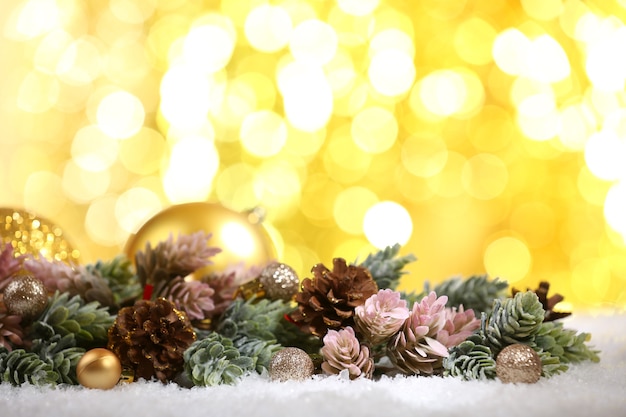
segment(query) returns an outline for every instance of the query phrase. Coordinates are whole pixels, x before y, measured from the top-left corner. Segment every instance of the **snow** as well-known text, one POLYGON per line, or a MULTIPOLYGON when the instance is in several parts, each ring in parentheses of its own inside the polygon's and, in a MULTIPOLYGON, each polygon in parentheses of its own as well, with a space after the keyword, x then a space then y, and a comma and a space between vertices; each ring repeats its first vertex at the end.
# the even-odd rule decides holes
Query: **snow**
POLYGON ((613 416, 626 415, 626 313, 599 314, 588 314, 564 319, 565 327, 592 333, 591 345, 601 350, 601 363, 588 362, 571 366, 569 371, 548 379, 542 378, 537 384, 504 384, 498 380, 467 382, 452 378, 430 377, 406 377, 384 378, 378 381, 362 380, 350 381, 340 376, 328 377, 317 376, 307 381, 274 382, 266 375, 251 375, 232 386, 182 388, 177 385, 143 381, 117 386, 110 391, 92 390, 75 386, 62 386, 54 388, 27 386, 13 387, 5 383, 0 385, 0 415, 9 417, 63 416, 67 417, 106 416, 186 416, 284 416, 297 417, 320 416, 415 416, 419 415, 454 416, 550 416, 557 415, 578 416, 600 415, 613 416))

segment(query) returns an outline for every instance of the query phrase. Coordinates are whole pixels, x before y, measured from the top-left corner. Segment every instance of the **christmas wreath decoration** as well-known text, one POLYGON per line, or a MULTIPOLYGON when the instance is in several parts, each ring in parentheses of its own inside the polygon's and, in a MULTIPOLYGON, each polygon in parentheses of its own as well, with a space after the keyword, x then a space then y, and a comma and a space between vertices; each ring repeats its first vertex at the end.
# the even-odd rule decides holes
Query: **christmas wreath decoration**
POLYGON ((273 260, 261 271, 248 271, 252 279, 238 283, 233 271, 198 275, 220 249, 209 245, 210 234, 199 232, 146 245, 133 262, 123 255, 83 266, 26 255, 16 256, 10 243, 0 250, 0 383, 41 385, 82 384, 91 388, 105 388, 138 379, 172 382, 188 387, 233 384, 252 372, 268 376, 273 380, 302 379, 315 375, 341 374, 350 379, 400 375, 457 377, 464 380, 499 379, 505 382, 532 382, 567 370, 569 365, 583 361, 599 361, 599 352, 589 345, 590 334, 565 328, 559 320, 569 314, 553 310, 562 297, 557 294, 548 296, 549 284, 543 281, 536 290, 518 291, 502 280, 481 275, 465 278, 453 277, 432 288, 426 283, 422 292, 399 292, 397 288, 405 266, 416 259, 413 255, 399 256, 400 244, 373 253, 360 263, 335 258, 331 269, 320 263, 312 267, 311 276, 300 281, 291 267, 273 260))

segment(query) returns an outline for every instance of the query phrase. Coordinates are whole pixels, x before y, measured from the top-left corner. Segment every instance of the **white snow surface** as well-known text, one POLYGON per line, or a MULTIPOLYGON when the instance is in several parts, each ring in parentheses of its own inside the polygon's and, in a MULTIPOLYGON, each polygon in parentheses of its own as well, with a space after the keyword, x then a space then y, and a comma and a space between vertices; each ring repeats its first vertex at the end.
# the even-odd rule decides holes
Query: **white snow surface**
POLYGON ((564 327, 592 333, 591 345, 601 351, 599 364, 588 362, 572 365, 568 371, 548 379, 543 377, 537 384, 504 384, 498 380, 469 382, 449 377, 401 377, 351 381, 338 376, 330 377, 316 376, 306 381, 272 382, 267 375, 251 375, 232 386, 182 388, 177 385, 143 381, 117 386, 110 390, 94 390, 76 386, 60 386, 53 388, 29 386, 13 387, 5 383, 0 385, 0 417, 62 416, 66 417, 111 416, 121 417, 136 416, 160 417, 263 416, 315 417, 346 416, 377 416, 382 417, 441 416, 533 416, 626 416, 626 314, 604 312, 565 318, 564 327))

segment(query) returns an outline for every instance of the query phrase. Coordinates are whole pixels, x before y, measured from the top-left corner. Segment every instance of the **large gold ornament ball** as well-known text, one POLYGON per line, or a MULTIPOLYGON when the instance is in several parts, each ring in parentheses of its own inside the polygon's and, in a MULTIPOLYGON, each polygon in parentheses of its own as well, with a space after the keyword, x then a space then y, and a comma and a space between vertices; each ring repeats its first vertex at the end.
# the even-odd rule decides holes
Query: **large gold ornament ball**
POLYGON ((47 305, 48 301, 48 293, 42 281, 32 276, 26 275, 22 276, 17 276, 12 279, 4 289, 3 298, 8 314, 21 316, 23 320, 27 321, 37 317, 43 312, 47 305))
POLYGON ((268 367, 270 379, 283 382, 289 380, 302 380, 310 378, 314 372, 314 364, 312 359, 304 350, 293 347, 286 347, 275 353, 271 359, 268 367))
POLYGON ((52 223, 46 219, 30 212, 9 208, 0 208, 0 243, 11 243, 14 249, 14 256, 31 255, 51 260, 78 263, 80 255, 79 251, 72 248, 62 228, 52 223))
POLYGON ((535 383, 540 379, 542 371, 541 359, 534 349, 526 345, 520 344, 514 344, 506 347, 499 353, 496 359, 496 375, 502 382, 509 383, 535 383))
POLYGON ((257 267, 261 268, 276 257, 273 241, 258 216, 254 211, 247 213, 240 213, 214 203, 199 202, 176 205, 163 210, 150 219, 134 234, 128 240, 125 249, 126 255, 133 261, 137 252, 144 251, 147 243, 154 247, 160 242, 166 240, 171 234, 175 240, 180 235, 192 234, 201 231, 213 234, 208 242, 208 246, 221 248, 221 252, 211 258, 213 264, 206 268, 206 272, 219 272, 231 266, 242 265, 246 267, 257 267))
POLYGON ((80 384, 88 388, 97 389, 109 389, 115 386, 118 382, 122 374, 122 369, 120 361, 114 353, 104 348, 95 348, 86 352, 78 362, 76 370, 77 378, 80 384))

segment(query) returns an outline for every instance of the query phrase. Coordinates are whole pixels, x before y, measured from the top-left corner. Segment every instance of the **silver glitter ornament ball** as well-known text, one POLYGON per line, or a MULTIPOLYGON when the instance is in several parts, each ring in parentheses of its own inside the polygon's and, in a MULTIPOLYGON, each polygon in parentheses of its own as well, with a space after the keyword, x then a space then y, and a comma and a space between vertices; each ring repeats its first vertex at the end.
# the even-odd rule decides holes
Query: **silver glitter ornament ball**
POLYGON ((298 292, 299 286, 299 279, 295 271, 289 266, 283 263, 273 262, 264 268, 259 277, 259 281, 269 298, 275 300, 281 299, 287 301, 288 301, 298 292))
POLYGON ((272 380, 283 382, 289 380, 302 380, 310 378, 314 372, 314 366, 313 361, 307 353, 301 349, 293 347, 286 347, 274 354, 269 363, 269 373, 272 380))
POLYGON ((521 344, 514 344, 506 347, 499 353, 496 359, 496 375, 502 382, 509 383, 535 383, 540 379, 542 371, 542 366, 540 357, 531 347, 521 344))
POLYGON ((25 320, 29 320, 38 317, 46 307, 48 302, 48 296, 47 291, 42 281, 32 276, 25 275, 16 277, 5 287, 4 292, 3 300, 9 314, 21 316, 25 320))

